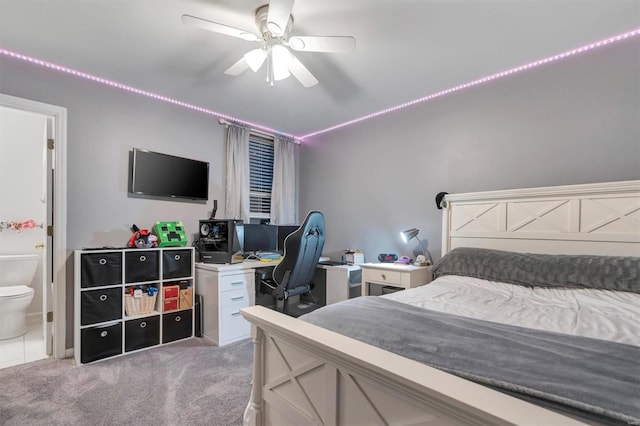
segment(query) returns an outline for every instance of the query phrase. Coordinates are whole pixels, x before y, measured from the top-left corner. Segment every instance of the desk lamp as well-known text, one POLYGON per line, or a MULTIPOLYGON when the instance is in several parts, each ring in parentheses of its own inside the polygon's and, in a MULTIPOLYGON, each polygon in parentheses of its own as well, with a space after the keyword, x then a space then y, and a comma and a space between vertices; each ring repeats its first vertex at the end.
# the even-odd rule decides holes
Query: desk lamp
POLYGON ((420 265, 428 265, 433 264, 432 258, 428 250, 424 246, 420 238, 418 238, 419 230, 415 228, 412 228, 401 232, 401 236, 404 242, 407 243, 414 238, 418 240, 423 252, 423 258, 428 255, 429 259, 428 263, 425 258, 423 262, 418 259, 417 258, 415 264, 420 265))

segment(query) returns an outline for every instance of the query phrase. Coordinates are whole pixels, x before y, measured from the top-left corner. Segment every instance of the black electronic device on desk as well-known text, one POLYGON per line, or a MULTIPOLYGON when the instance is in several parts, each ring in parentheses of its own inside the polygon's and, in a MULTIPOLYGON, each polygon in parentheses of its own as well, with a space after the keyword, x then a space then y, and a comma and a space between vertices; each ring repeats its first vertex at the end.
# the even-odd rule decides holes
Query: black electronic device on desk
POLYGON ((261 257, 261 253, 275 254, 277 249, 278 227, 279 226, 262 224, 244 224, 238 227, 238 236, 242 235, 241 242, 241 246, 245 257, 254 257, 259 259, 261 257))
POLYGON ((237 263, 243 260, 242 256, 238 254, 241 250, 241 240, 237 233, 238 227, 242 226, 242 220, 234 219, 208 219, 199 221, 199 237, 195 244, 199 262, 208 263, 237 263))
POLYGON ((299 228, 299 225, 277 225, 277 250, 282 254, 284 253, 284 249, 285 245, 284 244, 285 240, 288 236, 299 228))
POLYGON ((395 254, 379 254, 378 256, 378 260, 382 263, 392 263, 398 260, 398 256, 395 254))

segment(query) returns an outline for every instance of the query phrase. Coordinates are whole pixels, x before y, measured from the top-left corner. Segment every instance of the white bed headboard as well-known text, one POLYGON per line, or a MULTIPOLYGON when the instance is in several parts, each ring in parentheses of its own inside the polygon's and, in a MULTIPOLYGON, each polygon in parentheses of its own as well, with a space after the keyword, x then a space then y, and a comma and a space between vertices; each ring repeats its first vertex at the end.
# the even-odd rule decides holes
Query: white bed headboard
POLYGON ((617 182, 467 193, 446 195, 443 213, 443 234, 442 255, 455 248, 464 246, 536 253, 640 256, 640 180, 617 182))

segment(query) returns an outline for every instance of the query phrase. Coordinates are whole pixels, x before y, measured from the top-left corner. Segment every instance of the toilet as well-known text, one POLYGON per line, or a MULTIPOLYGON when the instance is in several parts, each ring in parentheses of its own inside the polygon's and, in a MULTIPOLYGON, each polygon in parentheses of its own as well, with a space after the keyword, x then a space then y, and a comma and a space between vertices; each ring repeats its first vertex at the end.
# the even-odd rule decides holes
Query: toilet
POLYGON ((0 340, 12 339, 21 336, 27 332, 26 318, 26 311, 34 296, 34 289, 29 287, 33 280, 38 267, 40 255, 0 255, 0 340))

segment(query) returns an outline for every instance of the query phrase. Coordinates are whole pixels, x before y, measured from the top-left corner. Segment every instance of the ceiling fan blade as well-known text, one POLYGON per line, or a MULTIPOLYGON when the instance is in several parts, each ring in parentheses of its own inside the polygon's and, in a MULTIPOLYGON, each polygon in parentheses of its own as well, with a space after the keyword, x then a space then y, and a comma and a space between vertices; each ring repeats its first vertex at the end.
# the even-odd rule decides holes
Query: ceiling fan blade
POLYGON ((224 73, 231 76, 236 76, 241 74, 249 68, 249 65, 245 59, 244 55, 243 57, 227 69, 224 73))
POLYGON ((211 31, 243 39, 249 41, 258 41, 260 38, 254 33, 225 25, 193 16, 185 14, 182 17, 182 22, 186 25, 192 26, 211 31))
POLYGON ((282 36, 286 30, 294 3, 294 0, 271 0, 268 7, 267 27, 272 34, 276 36, 282 36))
POLYGON ((289 66, 289 70, 294 77, 305 87, 308 88, 314 86, 318 84, 318 80, 311 73, 296 57, 292 55, 293 59, 289 66))
POLYGON ((288 45, 294 50, 299 51, 322 52, 348 53, 354 50, 356 46, 356 41, 354 37, 346 36, 294 36, 289 38, 288 45))
POLYGON ((256 72, 260 69, 267 57, 267 54, 264 49, 258 48, 248 52, 243 56, 245 60, 248 65, 252 70, 252 71, 256 72))

